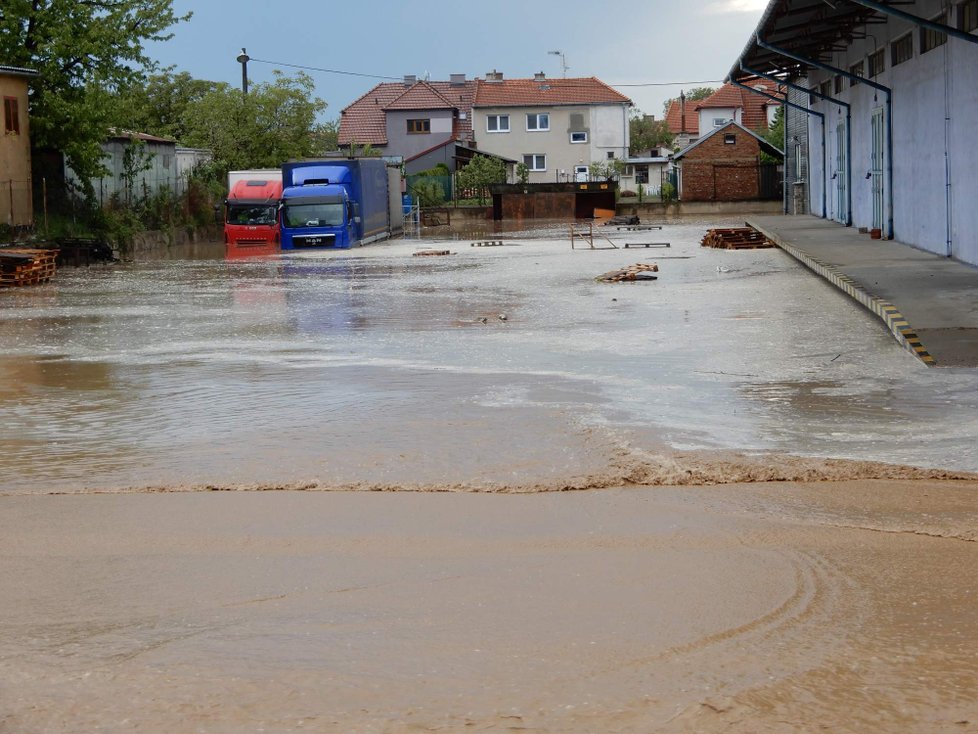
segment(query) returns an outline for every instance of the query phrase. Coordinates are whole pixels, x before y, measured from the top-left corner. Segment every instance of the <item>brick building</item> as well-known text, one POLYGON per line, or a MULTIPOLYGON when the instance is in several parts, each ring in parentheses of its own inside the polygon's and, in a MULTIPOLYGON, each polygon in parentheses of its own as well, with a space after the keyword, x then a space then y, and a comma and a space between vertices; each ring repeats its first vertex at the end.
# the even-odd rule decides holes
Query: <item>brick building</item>
POLYGON ((762 150, 778 160, 783 159, 782 151, 748 129, 732 120, 675 154, 674 161, 679 168, 679 198, 685 201, 748 201, 781 197, 780 164, 761 163, 762 150))

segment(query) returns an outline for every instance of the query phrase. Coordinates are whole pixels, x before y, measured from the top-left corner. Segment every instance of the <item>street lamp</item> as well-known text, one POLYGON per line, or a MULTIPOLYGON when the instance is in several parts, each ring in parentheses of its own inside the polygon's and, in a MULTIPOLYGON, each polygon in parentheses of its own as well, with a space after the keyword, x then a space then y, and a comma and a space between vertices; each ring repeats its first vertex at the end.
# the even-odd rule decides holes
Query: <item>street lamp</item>
POLYGON ((241 52, 236 59, 242 66, 242 82, 241 86, 243 95, 247 95, 248 91, 248 87, 247 64, 250 59, 246 52, 246 48, 242 48, 241 52))
POLYGON ((566 73, 569 68, 566 63, 565 55, 562 51, 558 50, 551 50, 553 51, 548 51, 548 55, 554 55, 559 56, 561 60, 562 76, 566 79, 566 73))

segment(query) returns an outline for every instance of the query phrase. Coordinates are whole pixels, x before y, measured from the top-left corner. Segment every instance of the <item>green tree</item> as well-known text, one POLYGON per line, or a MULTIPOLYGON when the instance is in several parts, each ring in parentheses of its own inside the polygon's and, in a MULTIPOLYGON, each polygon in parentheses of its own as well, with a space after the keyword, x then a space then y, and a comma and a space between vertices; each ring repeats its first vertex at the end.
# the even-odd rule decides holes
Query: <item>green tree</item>
POLYGON ((674 137, 670 131, 665 120, 655 120, 652 116, 644 114, 637 110, 630 116, 629 123, 630 155, 636 156, 652 148, 671 144, 674 137))
MULTIPOLYGON (((706 86, 702 87, 696 87, 684 93, 687 103, 700 101, 707 98, 717 91, 717 88, 706 86)), ((664 104, 664 115, 668 113, 668 110, 672 102, 680 100, 677 96, 676 98, 668 99, 664 104)))
POLYGON ((529 168, 525 162, 518 162, 515 168, 516 176, 520 184, 526 184, 529 179, 529 168))
POLYGON ((320 156, 326 153, 336 151, 340 149, 338 141, 339 129, 339 120, 328 120, 315 126, 312 131, 314 155, 320 156))
POLYGON ((174 73, 171 67, 150 76, 144 81, 139 81, 120 89, 113 99, 111 122, 115 127, 167 137, 182 141, 187 133, 184 118, 187 108, 220 86, 215 82, 196 79, 186 72, 174 73))
POLYGON ((292 78, 276 71, 274 82, 253 84, 247 96, 225 83, 218 84, 214 89, 188 104, 182 119, 184 133, 181 141, 188 145, 212 149, 216 163, 225 170, 251 168, 276 167, 286 160, 317 155, 316 116, 326 108, 326 102, 314 96, 314 84, 311 77, 301 72, 292 78))
POLYGON ((503 162, 497 158, 481 155, 477 155, 456 173, 459 188, 476 190, 479 204, 484 205, 486 201, 488 188, 493 183, 504 183, 506 179, 506 171, 503 162))
POLYGON ((83 182, 104 172, 101 145, 111 124, 109 93, 135 83, 153 63, 144 50, 145 42, 168 40, 172 36, 167 29, 191 17, 174 15, 170 0, 4 0, 0 8, 0 58, 7 64, 35 69, 40 76, 32 82, 30 104, 32 139, 35 146, 59 149, 83 182))
MULTIPOLYGON (((779 106, 776 111, 772 124, 768 127, 761 127, 756 132, 768 142, 780 150, 783 150, 785 129, 784 110, 784 106, 779 106)), ((778 159, 762 151, 761 157, 763 162, 776 162, 778 159)))

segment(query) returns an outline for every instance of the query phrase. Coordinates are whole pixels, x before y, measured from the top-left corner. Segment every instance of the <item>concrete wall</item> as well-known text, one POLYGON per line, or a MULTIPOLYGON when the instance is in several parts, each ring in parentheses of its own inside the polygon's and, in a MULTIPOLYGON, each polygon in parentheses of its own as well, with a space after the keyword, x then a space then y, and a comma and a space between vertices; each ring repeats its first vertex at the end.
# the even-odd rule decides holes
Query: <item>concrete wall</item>
POLYGON ((388 111, 386 115, 386 126, 388 145, 384 148, 385 155, 399 155, 406 159, 447 141, 452 138, 454 114, 452 110, 438 110, 408 111, 396 110, 388 111), (407 123, 408 119, 430 119, 430 133, 407 133, 407 123))
POLYGON ((9 75, 0 72, 0 224, 16 227, 26 227, 33 224, 30 146, 28 108, 28 81, 26 77, 9 75), (17 99, 19 134, 5 133, 2 100, 5 96, 17 99))
MULTIPOLYGON (((978 115, 978 44, 951 37, 943 45, 922 54, 920 29, 907 22, 890 18, 886 23, 872 26, 869 39, 854 41, 845 51, 834 52, 830 64, 845 70, 877 49, 884 48, 885 70, 873 80, 892 89, 892 199, 884 189, 884 233, 888 218, 892 215, 894 238, 910 245, 978 265, 978 207, 974 204, 978 181, 978 147, 974 141, 973 129, 978 115), (914 49, 912 58, 893 68, 890 42, 912 32, 914 49)), ((871 116, 875 109, 885 109, 886 94, 861 83, 853 87, 847 80, 839 98, 852 104, 851 138, 852 222, 854 226, 872 226, 872 201, 870 181, 866 179, 871 153, 871 116)), ((837 121, 845 119, 838 106, 825 101, 816 101, 812 108, 826 113, 828 133, 826 140, 829 184, 828 218, 842 218, 830 177, 837 172, 835 130, 837 121)), ((809 121, 811 183, 809 201, 813 213, 821 214, 820 148, 822 131, 816 117, 809 121)), ((942 0, 919 0, 900 9, 927 19, 943 10, 942 0)), ((816 69, 809 78, 812 87, 832 78, 832 74, 816 69)), ((951 3, 949 24, 956 27, 959 4, 951 3)))
POLYGON ((527 154, 546 155, 546 171, 530 171, 529 183, 550 183, 566 180, 573 181, 574 166, 608 160, 608 153, 612 151, 617 159, 627 156, 628 140, 627 107, 622 105, 571 106, 528 108, 523 107, 479 108, 473 109, 473 125, 475 140, 479 149, 521 162, 527 154), (585 144, 570 142, 571 121, 574 114, 583 115, 589 141, 585 144), (487 115, 510 115, 510 133, 488 133, 486 127, 487 115), (550 115, 550 131, 527 131, 526 126, 527 113, 546 113, 550 115))
POLYGON ((616 208, 616 213, 620 215, 637 215, 644 221, 655 218, 716 215, 734 218, 750 214, 780 214, 782 206, 780 201, 711 202, 698 202, 680 201, 669 204, 650 202, 641 204, 633 203, 619 203, 616 208))
POLYGON ((688 152, 680 160, 680 198, 685 201, 741 201, 759 198, 759 176, 758 169, 760 146, 757 138, 740 128, 729 126, 720 130, 688 152), (735 143, 729 144, 724 141, 729 134, 735 135, 735 143))

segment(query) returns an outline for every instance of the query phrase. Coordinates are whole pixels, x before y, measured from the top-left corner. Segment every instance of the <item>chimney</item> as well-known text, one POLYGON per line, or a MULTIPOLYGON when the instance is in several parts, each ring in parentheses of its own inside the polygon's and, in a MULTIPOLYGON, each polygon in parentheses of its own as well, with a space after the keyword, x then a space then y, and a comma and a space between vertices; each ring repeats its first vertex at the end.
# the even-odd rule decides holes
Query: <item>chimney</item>
POLYGON ((450 76, 450 86, 464 86, 466 80, 464 73, 451 73, 450 76))
POLYGON ((404 79, 403 83, 405 87, 409 87, 413 85, 417 82, 417 76, 412 74, 413 75, 404 75, 404 79))
POLYGON ((503 73, 499 72, 494 69, 486 74, 485 80, 488 82, 501 82, 503 79, 503 73))
POLYGON ((680 98, 681 112, 681 133, 686 133, 686 112, 685 108, 686 100, 685 96, 684 91, 681 90, 680 98))
POLYGON ((541 71, 534 74, 534 81, 546 81, 546 77, 545 72, 541 71))

